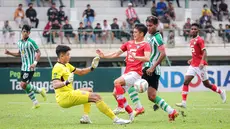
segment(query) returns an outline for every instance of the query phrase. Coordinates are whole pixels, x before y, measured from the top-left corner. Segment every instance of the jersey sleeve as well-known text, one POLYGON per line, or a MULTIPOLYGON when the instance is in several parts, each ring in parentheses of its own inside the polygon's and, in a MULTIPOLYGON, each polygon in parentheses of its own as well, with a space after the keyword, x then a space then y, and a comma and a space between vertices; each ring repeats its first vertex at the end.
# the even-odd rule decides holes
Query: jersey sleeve
POLYGON ((69 63, 65 65, 67 65, 67 66, 70 70, 70 72, 74 72, 76 69, 74 66, 69 63))
POLYGON ((52 80, 61 80, 61 78, 63 75, 63 71, 61 67, 56 66, 56 67, 53 68, 52 73, 52 80))
POLYGON ((31 40, 32 46, 32 47, 35 51, 39 49, 38 45, 34 42, 36 41, 31 40))
POLYGON ((199 45, 201 49, 202 50, 207 49, 205 47, 204 40, 202 39, 199 40, 199 45))
POLYGON ((127 51, 127 46, 128 42, 127 42, 120 47, 120 48, 123 52, 127 51))
POLYGON ((153 37, 154 42, 158 45, 156 46, 160 46, 164 44, 163 39, 160 33, 157 34, 157 35, 153 37))
POLYGON ((144 52, 151 52, 151 47, 149 43, 146 43, 145 47, 144 48, 144 52))

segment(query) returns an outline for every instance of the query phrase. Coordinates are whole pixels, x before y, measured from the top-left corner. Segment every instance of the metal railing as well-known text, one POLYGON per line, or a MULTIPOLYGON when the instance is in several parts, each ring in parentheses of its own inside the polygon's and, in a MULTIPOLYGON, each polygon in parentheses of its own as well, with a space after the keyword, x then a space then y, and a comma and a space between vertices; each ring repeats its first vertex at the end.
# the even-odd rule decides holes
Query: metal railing
MULTIPOLYGON (((81 32, 75 29, 71 31, 74 33, 69 34, 67 33, 71 30, 54 30, 49 32, 49 34, 45 35, 44 36, 43 30, 33 30, 32 28, 31 32, 30 37, 31 38, 36 41, 36 43, 40 46, 48 49, 56 46, 56 44, 60 44, 62 43, 70 45, 73 47, 78 48, 92 48, 96 47, 107 48, 115 48, 120 46, 120 44, 132 39, 132 30, 128 30, 124 31, 120 30, 110 30, 107 32, 105 32, 101 30, 85 30, 81 32), (53 43, 52 41, 53 38, 53 43)), ((189 35, 184 35, 184 30, 180 29, 166 29, 162 31, 163 37, 163 39, 167 47, 173 48, 176 47, 189 47, 189 42, 190 38, 189 35)), ((230 39, 230 30, 223 30, 221 34, 218 33, 219 30, 215 30, 212 34, 206 32, 209 30, 201 30, 200 32, 200 36, 202 36, 205 40, 208 47, 216 46, 221 47, 230 47, 229 45, 230 39)), ((17 47, 15 43, 21 38, 21 30, 13 30, 11 31, 15 34, 11 36, 9 32, 5 37, 3 34, 3 30, 0 30, 0 49, 5 47, 7 44, 9 48, 13 48, 17 47)))

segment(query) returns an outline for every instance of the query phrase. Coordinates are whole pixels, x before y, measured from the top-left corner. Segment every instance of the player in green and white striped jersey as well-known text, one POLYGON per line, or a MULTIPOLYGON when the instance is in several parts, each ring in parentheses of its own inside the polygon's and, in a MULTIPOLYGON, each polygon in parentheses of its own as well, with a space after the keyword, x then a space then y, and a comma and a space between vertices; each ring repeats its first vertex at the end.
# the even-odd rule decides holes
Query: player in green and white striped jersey
POLYGON ((159 106, 166 112, 168 113, 169 121, 174 121, 174 119, 178 116, 178 112, 165 102, 165 100, 158 96, 157 95, 157 91, 159 82, 160 74, 160 64, 165 57, 166 55, 165 49, 162 37, 160 33, 160 32, 157 31, 158 22, 159 22, 157 17, 153 16, 149 16, 146 21, 146 23, 148 30, 149 36, 148 34, 146 38, 148 43, 149 42, 151 44, 152 52, 150 57, 150 61, 145 63, 143 71, 143 75, 142 78, 148 81, 149 85, 148 92, 147 91, 149 100, 153 102, 159 106))
POLYGON ((31 100, 32 100, 33 104, 33 108, 37 108, 40 107, 40 106, 35 96, 34 92, 40 93, 44 99, 45 101, 46 99, 46 92, 44 88, 39 88, 30 84, 29 82, 30 82, 33 76, 35 69, 36 66, 40 58, 41 53, 35 41, 30 38, 29 39, 30 30, 31 30, 30 26, 26 25, 25 24, 22 28, 22 39, 18 41, 17 45, 18 45, 19 50, 17 53, 11 52, 6 49, 5 52, 5 54, 10 55, 17 57, 21 57, 22 66, 21 67, 21 80, 20 85, 28 95, 31 100))

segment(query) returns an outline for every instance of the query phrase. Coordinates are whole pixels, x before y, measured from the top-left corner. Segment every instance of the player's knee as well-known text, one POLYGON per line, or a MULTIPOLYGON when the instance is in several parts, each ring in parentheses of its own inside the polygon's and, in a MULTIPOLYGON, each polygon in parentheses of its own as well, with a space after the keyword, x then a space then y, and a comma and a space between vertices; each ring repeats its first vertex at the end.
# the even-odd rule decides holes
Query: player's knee
POLYGON ((101 100, 101 96, 99 94, 95 94, 95 102, 100 101, 101 100))
POLYGON ((148 98, 150 101, 154 101, 156 97, 156 94, 148 94, 148 98))
POLYGON ((206 88, 211 88, 212 86, 208 81, 204 81, 203 84, 206 88))
POLYGON ((20 85, 23 89, 26 89, 27 83, 25 82, 21 82, 20 85))
POLYGON ((189 85, 189 81, 185 80, 184 83, 184 85, 189 85))

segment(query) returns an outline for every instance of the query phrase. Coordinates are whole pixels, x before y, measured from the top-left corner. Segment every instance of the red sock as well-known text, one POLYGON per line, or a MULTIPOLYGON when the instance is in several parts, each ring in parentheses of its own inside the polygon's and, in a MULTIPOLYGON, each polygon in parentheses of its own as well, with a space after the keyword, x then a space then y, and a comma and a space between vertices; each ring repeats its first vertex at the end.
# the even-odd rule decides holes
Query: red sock
POLYGON ((185 101, 187 100, 187 96, 189 88, 188 85, 183 85, 182 90, 182 100, 185 101))
POLYGON ((123 108, 124 106, 124 99, 123 101, 124 97, 124 91, 121 85, 117 84, 115 85, 116 93, 115 91, 116 95, 117 100, 116 98, 118 104, 118 108, 119 107, 123 108))
POLYGON ((128 113, 129 114, 133 112, 133 111, 130 105, 128 105, 128 103, 126 99, 127 98, 123 98, 124 105, 125 109, 128 113))
POLYGON ((222 92, 219 87, 218 87, 214 84, 213 83, 211 90, 217 93, 221 94, 222 92))

